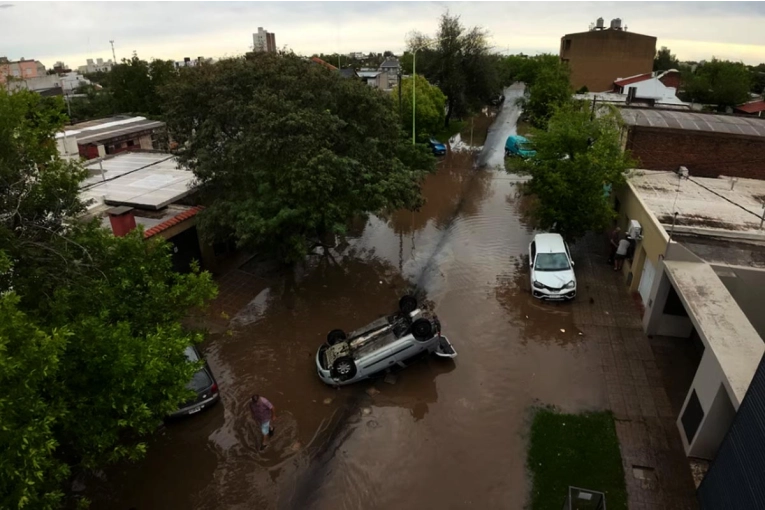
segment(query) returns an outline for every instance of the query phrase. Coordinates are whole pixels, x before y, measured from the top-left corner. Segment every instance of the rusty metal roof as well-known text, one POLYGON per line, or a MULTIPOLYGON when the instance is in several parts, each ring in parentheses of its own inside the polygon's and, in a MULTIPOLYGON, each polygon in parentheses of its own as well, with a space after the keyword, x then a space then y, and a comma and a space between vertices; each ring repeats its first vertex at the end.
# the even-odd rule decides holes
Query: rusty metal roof
POLYGON ((673 110, 637 109, 622 108, 621 114, 626 124, 637 126, 678 129, 752 136, 765 137, 765 119, 758 118, 682 111, 673 110))

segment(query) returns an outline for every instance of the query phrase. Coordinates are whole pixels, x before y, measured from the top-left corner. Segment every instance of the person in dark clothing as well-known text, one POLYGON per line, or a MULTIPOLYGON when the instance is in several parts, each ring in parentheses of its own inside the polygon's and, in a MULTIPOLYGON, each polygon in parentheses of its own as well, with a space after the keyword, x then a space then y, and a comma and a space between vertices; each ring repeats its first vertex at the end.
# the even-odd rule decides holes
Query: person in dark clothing
POLYGON ((608 263, 609 265, 614 263, 617 249, 620 238, 620 233, 621 231, 619 227, 615 227, 609 236, 610 248, 608 263))
POLYGON ((255 421, 259 424, 263 438, 261 446, 261 450, 263 450, 267 447, 269 436, 273 435, 273 428, 270 423, 276 419, 274 406, 266 398, 256 394, 252 396, 249 404, 251 412, 255 421))

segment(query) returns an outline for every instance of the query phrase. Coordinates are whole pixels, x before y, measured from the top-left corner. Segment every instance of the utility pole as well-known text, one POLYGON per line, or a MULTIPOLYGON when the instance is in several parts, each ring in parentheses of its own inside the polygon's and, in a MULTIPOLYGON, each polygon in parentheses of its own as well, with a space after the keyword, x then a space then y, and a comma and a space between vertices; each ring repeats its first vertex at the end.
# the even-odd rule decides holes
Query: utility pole
POLYGON ((593 121, 594 119, 596 103, 597 96, 593 96, 592 108, 591 113, 591 119, 589 120, 593 121))
POLYGON ((398 84, 399 114, 403 116, 402 107, 402 73, 403 72, 399 71, 398 76, 398 84))
POLYGON ((113 55, 113 65, 117 65, 117 61, 115 52, 114 47, 114 40, 109 40, 110 43, 113 55))
POLYGON ((413 81, 412 86, 413 91, 412 104, 412 140, 414 146, 415 144, 415 115, 416 107, 415 109, 416 102, 416 98, 415 94, 416 88, 416 53, 417 49, 413 49, 413 70, 412 77, 413 81))

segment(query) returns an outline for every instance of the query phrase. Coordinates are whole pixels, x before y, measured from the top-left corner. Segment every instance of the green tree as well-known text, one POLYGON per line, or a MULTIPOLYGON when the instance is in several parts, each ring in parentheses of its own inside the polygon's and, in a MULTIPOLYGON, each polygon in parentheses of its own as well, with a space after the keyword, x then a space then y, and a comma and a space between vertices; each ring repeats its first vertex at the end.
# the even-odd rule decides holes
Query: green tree
POLYGON ((664 71, 672 69, 679 69, 680 64, 676 56, 672 54, 670 49, 664 46, 662 46, 660 50, 658 50, 654 60, 653 69, 655 71, 664 71))
POLYGON ((114 66, 109 74, 108 87, 114 99, 116 110, 121 113, 133 113, 156 117, 162 115, 162 104, 159 97, 159 90, 173 80, 179 74, 172 61, 154 60, 150 63, 140 59, 134 55, 130 60, 123 59, 122 63, 114 66))
MULTIPOLYGON (((446 98, 439 88, 431 84, 422 76, 417 75, 415 80, 416 86, 415 108, 417 136, 418 140, 424 140, 443 126, 445 114, 444 109, 446 98)), ((411 136, 412 130, 412 78, 402 80, 401 91, 401 106, 399 113, 405 131, 411 136)), ((395 86, 391 94, 398 108, 399 87, 395 86)))
POLYGON ((524 110, 524 116, 535 127, 544 128, 556 109, 572 101, 573 89, 570 84, 568 67, 558 59, 541 59, 536 61, 529 71, 529 77, 532 81, 525 96, 519 102, 524 110))
POLYGON ((105 117, 118 113, 115 104, 114 99, 111 93, 108 89, 100 89, 92 85, 85 85, 78 90, 79 95, 84 93, 85 97, 72 97, 69 101, 70 120, 73 122, 82 122, 88 120, 105 117))
POLYGON ((729 107, 734 107, 749 100, 749 96, 753 81, 752 75, 749 69, 742 63, 714 59, 698 67, 694 73, 686 72, 683 78, 684 96, 694 102, 717 105, 719 111, 724 111, 729 107))
MULTIPOLYGON (((18 297, 12 292, 0 294, 0 383, 4 388, 0 403, 0 449, 3 453, 0 465, 0 508, 17 508, 54 509, 59 507, 63 497, 61 484, 69 473, 68 466, 54 455, 59 444, 54 429, 58 420, 67 411, 60 403, 45 397, 54 387, 60 360, 68 335, 65 329, 46 332, 18 308, 18 297)), ((4 273, 11 267, 6 264, 4 273)))
POLYGON ((763 94, 765 91, 765 63, 762 63, 757 66, 750 66, 749 69, 753 77, 752 82, 752 87, 751 92, 757 94, 763 94))
POLYGON ((343 232, 349 219, 361 213, 416 207, 421 203, 420 182, 426 173, 433 170, 435 162, 424 147, 414 146, 405 140, 392 98, 355 80, 347 80, 321 66, 313 65, 295 55, 260 53, 245 59, 222 60, 213 66, 193 68, 165 92, 169 130, 180 145, 179 158, 195 172, 206 208, 199 216, 201 233, 208 239, 235 240, 242 247, 273 252, 283 260, 298 261, 328 234, 343 232))
POLYGON ((123 458, 135 458, 146 450, 141 438, 153 430, 165 415, 191 394, 185 387, 196 367, 186 362, 183 349, 200 340, 199 334, 181 329, 180 320, 191 307, 201 306, 216 293, 209 273, 178 274, 173 272, 169 245, 162 240, 144 241, 141 230, 118 239, 96 221, 82 224, 78 218, 84 207, 78 198, 80 181, 86 175, 79 165, 59 160, 54 135, 65 123, 62 98, 43 98, 26 90, 11 94, 0 91, 0 302, 0 378, 7 388, 0 400, 0 443, 17 445, 5 450, 0 468, 0 499, 3 508, 55 508, 60 499, 60 482, 72 468, 96 468, 123 458), (28 408, 9 411, 23 401, 28 408))
POLYGON ((534 130, 533 139, 537 153, 535 158, 521 167, 532 176, 527 191, 535 197, 532 213, 540 228, 558 232, 571 241, 589 230, 597 230, 605 227, 614 214, 609 202, 608 194, 604 191, 623 184, 626 170, 635 166, 628 154, 622 151, 620 142, 621 120, 618 113, 613 108, 593 119, 587 106, 580 102, 567 104, 557 110, 549 121, 547 130, 534 130))
POLYGON ((461 23, 458 16, 452 16, 447 12, 441 16, 438 32, 432 40, 422 34, 416 33, 410 35, 408 45, 411 51, 417 49, 416 70, 441 89, 447 97, 447 110, 444 122, 447 128, 451 118, 463 116, 485 105, 500 92, 500 78, 495 61, 489 51, 486 31, 479 27, 466 30, 461 23))

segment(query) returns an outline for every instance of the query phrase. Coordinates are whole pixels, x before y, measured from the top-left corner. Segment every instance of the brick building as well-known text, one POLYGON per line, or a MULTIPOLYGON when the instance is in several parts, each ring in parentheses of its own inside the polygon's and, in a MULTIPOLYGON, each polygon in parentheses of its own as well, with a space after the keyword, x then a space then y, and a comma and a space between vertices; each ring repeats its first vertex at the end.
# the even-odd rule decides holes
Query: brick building
POLYGON ((680 166, 686 166, 694 177, 717 177, 721 175, 765 180, 765 119, 751 117, 672 110, 622 108, 621 113, 626 125, 627 133, 624 145, 640 163, 637 167, 652 170, 674 171, 680 166))
POLYGON ((656 52, 656 38, 627 31, 619 19, 612 20, 609 28, 604 27, 602 18, 599 18, 590 31, 565 35, 561 38, 560 57, 563 62, 567 62, 571 70, 571 85, 576 89, 586 86, 589 91, 598 92, 610 90, 617 79, 652 72, 654 59, 656 52))

